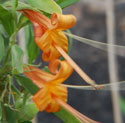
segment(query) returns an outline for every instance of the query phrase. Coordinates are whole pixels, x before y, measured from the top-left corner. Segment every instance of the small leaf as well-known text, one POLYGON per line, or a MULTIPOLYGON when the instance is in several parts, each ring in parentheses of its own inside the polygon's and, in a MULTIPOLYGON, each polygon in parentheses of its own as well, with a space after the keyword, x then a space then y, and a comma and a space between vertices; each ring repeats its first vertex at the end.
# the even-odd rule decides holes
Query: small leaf
POLYGON ((4 40, 2 36, 0 34, 0 62, 1 62, 5 52, 4 45, 4 40))
MULTIPOLYGON (((69 44, 68 47, 68 53, 69 55, 72 47, 72 42, 73 44, 72 39, 73 38, 69 37, 68 44, 69 44)), ((66 31, 71 34, 73 33, 69 30, 66 31)))
POLYGON ((23 71, 23 56, 24 54, 21 48, 17 45, 13 45, 11 51, 11 61, 12 59, 11 63, 12 61, 13 73, 16 74, 24 72, 23 71))
POLYGON ((0 6, 0 20, 4 27, 7 33, 10 35, 14 32, 15 28, 15 22, 12 14, 11 11, 7 10, 6 8, 1 5, 0 6))
POLYGON ((121 96, 120 100, 120 104, 122 111, 124 114, 125 116, 125 98, 124 100, 121 96))
POLYGON ((52 14, 57 12, 58 13, 62 13, 62 11, 59 5, 58 7, 58 4, 55 4, 57 3, 53 0, 27 0, 31 6, 32 6, 42 11, 52 14))
POLYGON ((16 115, 18 119, 19 122, 22 122, 31 120, 35 117, 39 110, 38 109, 34 103, 28 103, 30 104, 26 103, 28 104, 24 105, 19 109, 17 110, 19 111, 16 115))
POLYGON ((80 0, 56 0, 56 2, 62 9, 67 7, 79 1, 80 0))
POLYGON ((29 23, 30 23, 29 19, 25 16, 23 15, 25 14, 21 14, 20 19, 19 17, 19 21, 17 25, 18 29, 20 29, 25 26, 29 23))
POLYGON ((19 83, 33 95, 37 93, 39 90, 39 88, 32 82, 33 81, 28 78, 24 76, 18 75, 16 75, 16 79, 18 83, 19 83))
POLYGON ((26 46, 28 57, 29 62, 31 65, 34 61, 35 63, 36 58, 39 56, 40 50, 38 46, 36 45, 34 37, 34 33, 32 25, 28 25, 25 27, 25 31, 26 35, 25 34, 26 38, 25 36, 26 40, 26 46))
POLYGON ((66 123, 80 123, 82 122, 73 115, 65 109, 63 107, 59 112, 55 112, 54 114, 64 121, 66 123))

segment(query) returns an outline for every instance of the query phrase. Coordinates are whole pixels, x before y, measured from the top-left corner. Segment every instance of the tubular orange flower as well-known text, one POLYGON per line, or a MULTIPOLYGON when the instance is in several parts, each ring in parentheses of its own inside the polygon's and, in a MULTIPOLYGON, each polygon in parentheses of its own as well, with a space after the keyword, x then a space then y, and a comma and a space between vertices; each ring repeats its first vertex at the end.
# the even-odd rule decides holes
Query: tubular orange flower
POLYGON ((25 67, 24 70, 25 70, 24 74, 30 78, 40 89, 33 97, 33 99, 40 111, 46 110, 48 112, 55 112, 59 111, 62 106, 67 110, 70 112, 82 121, 86 123, 91 123, 89 122, 95 123, 99 123, 87 117, 76 110, 66 103, 67 101, 68 93, 67 88, 60 84, 62 83, 72 74, 73 70, 71 66, 65 61, 55 60, 54 60, 50 62, 49 66, 51 73, 48 73, 35 67, 31 66, 25 67))
POLYGON ((60 107, 60 105, 56 102, 54 98, 58 98, 64 102, 67 102, 67 88, 61 85, 61 83, 62 83, 72 74, 73 70, 71 66, 65 61, 56 60, 52 60, 54 61, 51 61, 49 66, 50 70, 53 74, 49 73, 46 72, 35 67, 29 66, 28 68, 24 68, 25 72, 25 75, 29 77, 37 86, 41 88, 36 95, 34 95, 33 99, 36 104, 38 107, 40 111, 42 111, 46 109, 47 112, 54 112, 59 111, 60 107), (59 65, 60 67, 58 71, 58 69, 59 65))
POLYGON ((67 55, 68 47, 68 40, 64 33, 62 31, 70 28, 75 25, 76 21, 76 18, 72 15, 63 15, 56 13, 54 13, 50 19, 41 13, 40 12, 27 9, 23 9, 25 10, 21 10, 32 22, 34 26, 35 34, 35 40, 38 46, 43 50, 43 54, 42 56, 44 61, 50 61, 54 59, 58 58, 62 55, 70 64, 81 77, 84 80, 91 85, 95 87, 95 83, 80 67, 67 55))
POLYGON ((22 10, 25 15, 31 20, 34 25, 35 33, 35 40, 38 46, 43 50, 43 54, 42 57, 44 61, 49 61, 60 57, 61 56, 59 52, 57 50, 54 45, 56 45, 60 46, 63 50, 67 52, 68 50, 68 40, 64 33, 60 30, 65 30, 70 28, 75 25, 76 21, 76 18, 72 15, 63 15, 56 13, 53 14, 51 18, 51 20, 47 17, 39 12, 26 9, 28 10, 22 10))

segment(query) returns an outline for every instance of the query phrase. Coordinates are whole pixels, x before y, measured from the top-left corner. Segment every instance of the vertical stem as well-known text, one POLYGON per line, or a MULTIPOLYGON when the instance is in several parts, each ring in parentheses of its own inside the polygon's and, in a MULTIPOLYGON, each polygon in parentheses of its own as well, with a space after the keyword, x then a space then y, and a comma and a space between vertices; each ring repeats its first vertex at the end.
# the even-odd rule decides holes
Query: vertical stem
MULTIPOLYGON (((19 40, 19 44, 22 49, 23 49, 24 53, 23 63, 28 63, 28 61, 26 53, 26 49, 25 36, 25 31, 23 27, 19 32, 18 36, 19 40)), ((37 115, 32 121, 32 123, 37 123, 37 115)))
MULTIPOLYGON (((115 45, 115 22, 114 7, 114 0, 107 0, 106 2, 107 6, 106 4, 107 9, 106 7, 107 23, 107 37, 108 43, 113 45, 114 43, 115 45)), ((113 46, 109 46, 108 49, 108 59, 109 69, 109 73, 110 81, 111 83, 119 81, 118 80, 118 76, 117 65, 117 61, 115 53, 115 48, 113 46), (111 51, 113 52, 110 52, 111 51)), ((114 122, 116 123, 120 123, 124 122, 122 120, 120 107, 119 98, 120 96, 119 91, 113 91, 114 90, 118 90, 118 88, 119 88, 117 84, 113 84, 111 87, 112 90, 111 89, 112 98, 114 118, 114 122)))

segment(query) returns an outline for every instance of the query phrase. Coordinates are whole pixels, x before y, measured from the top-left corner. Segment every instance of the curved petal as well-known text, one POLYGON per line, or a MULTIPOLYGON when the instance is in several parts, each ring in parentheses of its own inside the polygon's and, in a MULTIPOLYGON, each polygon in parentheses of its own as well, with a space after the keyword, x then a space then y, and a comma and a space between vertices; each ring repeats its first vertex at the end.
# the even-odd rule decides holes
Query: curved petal
POLYGON ((61 106, 56 102, 54 97, 58 98, 63 101, 66 102, 67 102, 67 98, 68 94, 66 93, 68 93, 67 88, 60 85, 49 83, 43 88, 39 90, 41 91, 39 91, 34 95, 33 100, 41 112, 42 111, 46 109, 47 112, 56 112, 60 110, 61 106))
POLYGON ((54 83, 59 84, 63 82, 72 74, 73 70, 73 69, 67 61, 54 60, 50 62, 49 66, 50 70, 52 73, 56 73, 53 79, 52 81, 51 79, 51 83, 54 83), (60 65, 60 69, 59 67, 60 65))
POLYGON ((28 9, 24 9, 20 11, 23 12, 25 16, 27 16, 32 23, 36 23, 43 27, 43 28, 47 29, 51 27, 51 22, 49 18, 44 15, 40 12, 33 10, 28 9))
POLYGON ((49 104, 50 104, 52 99, 51 95, 48 90, 47 88, 41 88, 43 89, 39 89, 41 90, 39 91, 33 96, 33 100, 37 106, 40 111, 41 111, 45 110, 48 105, 49 104))
POLYGON ((32 66, 28 66, 24 68, 24 74, 30 78, 37 86, 41 88, 42 87, 49 81, 51 81, 54 77, 54 75, 53 75, 41 70, 38 68, 32 66))
MULTIPOLYGON (((42 35, 40 39, 39 40, 37 36, 36 39, 37 37, 36 42, 38 46, 39 46, 42 51, 43 49, 43 53, 42 57, 44 61, 48 61, 59 58, 61 55, 57 50, 55 47, 55 45, 57 45, 61 47, 62 47, 62 48, 66 53, 68 50, 68 40, 64 33, 61 31, 56 31, 54 30, 52 31, 49 30, 47 31, 42 35)), ((40 36, 40 32, 41 31, 37 32, 40 36)))
POLYGON ((55 29, 64 30, 68 29, 72 27, 76 24, 76 17, 72 15, 64 15, 56 13, 54 13, 51 18, 51 24, 53 25, 51 29, 55 29))

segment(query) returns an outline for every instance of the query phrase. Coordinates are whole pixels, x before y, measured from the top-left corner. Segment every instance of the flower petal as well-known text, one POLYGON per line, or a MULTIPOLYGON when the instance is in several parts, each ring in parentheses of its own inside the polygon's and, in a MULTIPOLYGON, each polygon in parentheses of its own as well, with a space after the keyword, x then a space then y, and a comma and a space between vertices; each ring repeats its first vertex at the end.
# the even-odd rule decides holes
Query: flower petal
POLYGON ((20 11, 24 13, 24 15, 26 15, 32 23, 36 23, 43 27, 45 29, 47 29, 51 27, 51 22, 49 18, 44 15, 40 12, 28 9, 24 9, 20 11))
POLYGON ((50 105, 51 100, 51 96, 47 88, 41 88, 43 89, 39 89, 41 90, 39 91, 33 96, 33 100, 37 106, 40 111, 41 111, 45 110, 48 105, 49 103, 50 105))
POLYGON ((53 79, 54 77, 54 75, 53 75, 41 70, 38 68, 32 66, 28 66, 24 68, 24 72, 25 70, 24 74, 30 78, 37 86, 41 88, 42 87, 49 81, 53 79))
POLYGON ((63 82, 72 74, 73 70, 73 69, 67 61, 61 61, 56 59, 56 60, 51 61, 49 65, 50 70, 52 73, 56 73, 54 78, 51 80, 53 84, 54 83, 59 84, 63 82), (60 69, 59 67, 60 65, 60 69))
POLYGON ((72 15, 64 15, 56 13, 54 13, 51 18, 51 24, 53 25, 52 29, 55 29, 64 30, 68 29, 72 27, 76 24, 76 17, 72 15))
POLYGON ((61 55, 57 50, 55 47, 55 44, 61 47, 62 47, 62 48, 66 53, 68 50, 68 40, 64 33, 61 31, 56 31, 52 30, 54 31, 49 32, 51 31, 46 31, 46 33, 39 39, 41 40, 37 40, 37 44, 43 51, 43 55, 42 57, 44 61, 48 61, 59 58, 61 55))

